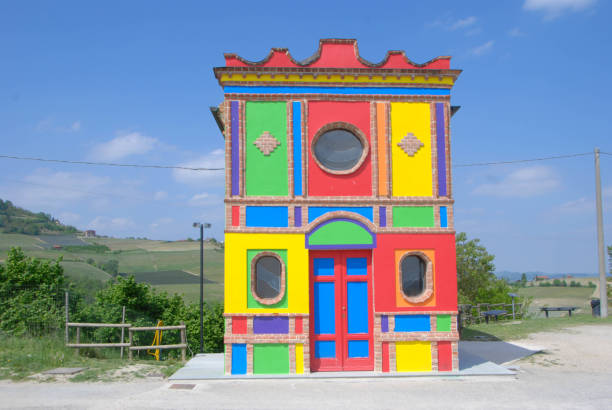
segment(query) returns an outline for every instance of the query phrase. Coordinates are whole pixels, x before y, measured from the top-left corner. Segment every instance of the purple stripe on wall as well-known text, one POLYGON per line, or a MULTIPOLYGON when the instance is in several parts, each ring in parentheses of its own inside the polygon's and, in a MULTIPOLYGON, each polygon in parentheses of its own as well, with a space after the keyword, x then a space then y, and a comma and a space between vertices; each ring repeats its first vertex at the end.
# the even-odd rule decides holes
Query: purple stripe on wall
POLYGON ((436 103, 436 126, 437 144, 438 178, 438 196, 447 196, 446 168, 446 158, 445 135, 445 117, 444 112, 445 110, 444 103, 436 103))
POLYGON ((232 195, 239 195, 239 170, 240 166, 239 155, 239 101, 231 101, 231 168, 232 176, 231 174, 232 195))
POLYGON ((383 315, 381 318, 381 331, 384 332, 388 332, 389 330, 388 316, 387 315, 383 315))
POLYGON ((385 206, 381 206, 379 209, 379 223, 380 227, 386 227, 387 222, 386 219, 386 208, 385 206))
POLYGON ((253 334, 289 334, 289 317, 278 317, 253 317, 253 334))
POLYGON ((301 227, 302 225, 302 209, 300 206, 296 206, 294 209, 294 223, 296 227, 301 227))

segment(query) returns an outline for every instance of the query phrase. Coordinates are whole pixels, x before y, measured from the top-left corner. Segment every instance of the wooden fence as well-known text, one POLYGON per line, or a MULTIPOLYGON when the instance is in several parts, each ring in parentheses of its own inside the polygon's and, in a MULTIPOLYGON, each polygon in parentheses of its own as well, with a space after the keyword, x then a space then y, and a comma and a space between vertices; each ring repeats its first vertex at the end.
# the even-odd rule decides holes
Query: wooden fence
POLYGON ((181 322, 181 325, 173 326, 162 326, 140 327, 131 327, 128 329, 129 333, 129 344, 130 346, 128 351, 129 359, 133 359, 133 351, 153 349, 154 350, 161 349, 159 350, 168 349, 181 349, 181 357, 184 362, 186 359, 186 350, 187 346, 186 341, 186 328, 185 324, 181 322), (163 331, 166 330, 180 330, 181 344, 167 345, 141 346, 132 346, 134 332, 143 331, 163 331))
POLYGON ((66 329, 72 327, 76 328, 76 343, 68 343, 68 333, 66 339, 66 347, 76 348, 77 355, 80 348, 114 348, 119 347, 123 350, 124 347, 128 349, 128 355, 129 359, 133 359, 133 351, 153 349, 181 349, 181 357, 184 362, 186 359, 186 350, 187 346, 186 339, 186 326, 181 321, 181 325, 171 326, 135 327, 130 324, 124 323, 119 324, 97 323, 66 323, 66 329), (180 330, 181 343, 172 345, 137 346, 133 345, 133 333, 140 331, 163 331, 166 330, 180 330), (122 328, 120 343, 80 343, 80 329, 85 327, 106 328, 122 328), (129 342, 125 344, 123 330, 127 328, 129 335, 129 342))

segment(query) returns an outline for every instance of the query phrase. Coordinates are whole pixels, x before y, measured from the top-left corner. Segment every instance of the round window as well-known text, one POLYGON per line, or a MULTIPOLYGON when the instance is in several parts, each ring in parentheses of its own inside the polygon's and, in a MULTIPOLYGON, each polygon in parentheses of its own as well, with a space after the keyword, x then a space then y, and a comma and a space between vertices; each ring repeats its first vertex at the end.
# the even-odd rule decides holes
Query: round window
POLYGON ((313 151, 316 162, 325 170, 331 173, 344 174, 355 171, 362 163, 367 153, 367 146, 364 138, 356 132, 346 128, 330 127, 334 124, 330 124, 327 128, 316 137, 313 143, 313 151))
POLYGON ((252 271, 251 286, 252 293, 255 299, 261 303, 268 304, 274 304, 278 302, 283 298, 285 291, 285 280, 284 276, 285 270, 284 265, 278 255, 272 252, 262 252, 253 259, 251 267, 252 271))
POLYGON ((418 256, 414 255, 407 255, 401 261, 401 278, 402 290, 405 296, 412 297, 420 295, 425 289, 426 262, 418 256))

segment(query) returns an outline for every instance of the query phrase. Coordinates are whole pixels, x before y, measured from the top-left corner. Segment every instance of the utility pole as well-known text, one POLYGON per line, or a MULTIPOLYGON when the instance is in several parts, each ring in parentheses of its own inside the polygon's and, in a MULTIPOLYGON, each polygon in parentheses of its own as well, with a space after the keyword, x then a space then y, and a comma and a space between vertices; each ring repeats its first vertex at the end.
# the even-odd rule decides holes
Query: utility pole
POLYGON ((203 317, 204 313, 203 296, 204 278, 203 271, 204 255, 203 240, 204 228, 210 228, 212 224, 208 223, 193 222, 193 227, 199 227, 200 231, 200 346, 199 353, 204 353, 204 342, 203 344, 204 334, 203 317))
POLYGON ((204 353, 203 340, 203 311, 204 313, 203 298, 204 294, 203 293, 204 280, 203 273, 203 252, 204 254, 203 245, 203 238, 204 224, 200 223, 200 283, 200 353, 204 353))
POLYGON ((596 199, 597 221, 598 260, 599 261, 600 293, 600 314, 601 318, 606 318, 608 315, 607 290, 604 244, 603 219, 601 187, 600 166, 600 152, 599 148, 595 148, 594 153, 596 180, 596 199))

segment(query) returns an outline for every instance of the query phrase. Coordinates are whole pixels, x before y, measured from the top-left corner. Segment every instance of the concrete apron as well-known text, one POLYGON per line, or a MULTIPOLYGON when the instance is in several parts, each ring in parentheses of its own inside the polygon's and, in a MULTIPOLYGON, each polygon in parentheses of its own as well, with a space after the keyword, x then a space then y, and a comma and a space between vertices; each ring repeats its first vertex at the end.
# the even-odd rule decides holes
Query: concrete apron
POLYGON ((447 372, 416 372, 400 373, 392 372, 386 373, 365 371, 343 372, 318 372, 307 374, 224 375, 224 354, 199 354, 187 362, 184 367, 176 372, 168 379, 172 381, 187 380, 225 380, 248 379, 310 379, 333 378, 369 378, 392 377, 423 377, 444 378, 464 376, 512 376, 517 373, 511 368, 507 367, 510 363, 541 351, 543 349, 537 347, 499 341, 491 342, 485 341, 481 342, 459 341, 459 371, 447 372))

